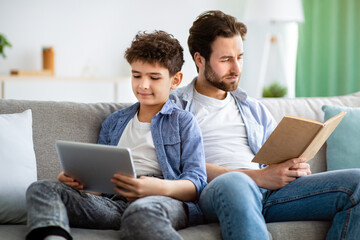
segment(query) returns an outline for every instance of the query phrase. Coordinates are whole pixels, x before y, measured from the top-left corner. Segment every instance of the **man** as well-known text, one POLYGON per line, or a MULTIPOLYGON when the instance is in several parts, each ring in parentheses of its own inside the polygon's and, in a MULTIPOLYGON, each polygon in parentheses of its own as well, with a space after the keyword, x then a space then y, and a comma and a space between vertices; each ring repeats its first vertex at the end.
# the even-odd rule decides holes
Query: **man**
POLYGON ((360 184, 360 170, 356 169, 329 172, 310 175, 310 166, 301 158, 290 159, 280 164, 260 167, 250 162, 273 130, 276 124, 267 109, 257 101, 247 96, 238 86, 243 64, 243 42, 247 29, 243 23, 237 22, 235 18, 219 11, 209 11, 200 15, 189 30, 188 46, 198 71, 198 76, 187 86, 174 91, 171 97, 178 105, 194 114, 198 121, 203 135, 208 178, 209 183, 200 196, 200 205, 207 221, 220 221, 223 239, 269 239, 265 223, 270 222, 304 220, 328 220, 333 222, 328 234, 328 239, 357 239, 360 234, 360 184))

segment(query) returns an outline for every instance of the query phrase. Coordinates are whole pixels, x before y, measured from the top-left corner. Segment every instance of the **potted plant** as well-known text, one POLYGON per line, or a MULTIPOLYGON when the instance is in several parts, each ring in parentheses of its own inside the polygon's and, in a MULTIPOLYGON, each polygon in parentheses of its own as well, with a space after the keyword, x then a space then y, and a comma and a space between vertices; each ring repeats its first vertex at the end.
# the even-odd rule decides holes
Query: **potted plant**
POLYGON ((7 47, 11 47, 12 45, 10 43, 3 34, 0 34, 0 53, 4 59, 5 57, 6 59, 6 56, 4 52, 4 49, 7 47))
POLYGON ((263 90, 262 96, 265 97, 284 97, 287 93, 287 88, 283 86, 276 82, 275 82, 271 84, 267 87, 264 87, 263 90))

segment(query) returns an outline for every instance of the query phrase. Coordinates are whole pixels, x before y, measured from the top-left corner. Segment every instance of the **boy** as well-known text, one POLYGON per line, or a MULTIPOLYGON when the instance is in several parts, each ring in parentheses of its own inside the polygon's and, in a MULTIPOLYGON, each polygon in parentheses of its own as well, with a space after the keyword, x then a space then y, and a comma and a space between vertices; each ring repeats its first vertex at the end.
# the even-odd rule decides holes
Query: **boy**
POLYGON ((103 122, 99 137, 98 143, 128 147, 132 150, 137 175, 142 177, 136 179, 115 173, 111 180, 118 195, 107 195, 86 193, 82 191, 83 185, 64 173, 60 173, 57 181, 44 180, 36 182, 30 186, 27 192, 29 239, 63 239, 71 239, 70 227, 106 229, 120 229, 120 239, 182 239, 176 230, 202 222, 201 212, 195 203, 206 184, 206 175, 204 155, 200 130, 192 114, 176 108, 168 98, 170 91, 178 86, 182 80, 183 50, 179 43, 173 36, 161 31, 156 31, 152 33, 138 33, 130 46, 125 53, 125 57, 131 66, 132 70, 132 89, 139 102, 129 107, 118 111, 112 114, 103 122))

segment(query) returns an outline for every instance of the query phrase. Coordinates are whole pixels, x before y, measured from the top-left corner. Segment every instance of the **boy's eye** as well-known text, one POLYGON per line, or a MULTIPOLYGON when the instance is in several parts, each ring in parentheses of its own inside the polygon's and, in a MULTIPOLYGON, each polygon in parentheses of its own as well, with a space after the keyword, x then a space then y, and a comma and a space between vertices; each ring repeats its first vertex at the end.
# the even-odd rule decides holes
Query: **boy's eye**
POLYGON ((160 77, 151 77, 152 80, 156 80, 160 79, 160 77))
POLYGON ((133 78, 140 78, 142 76, 138 75, 133 75, 133 78))

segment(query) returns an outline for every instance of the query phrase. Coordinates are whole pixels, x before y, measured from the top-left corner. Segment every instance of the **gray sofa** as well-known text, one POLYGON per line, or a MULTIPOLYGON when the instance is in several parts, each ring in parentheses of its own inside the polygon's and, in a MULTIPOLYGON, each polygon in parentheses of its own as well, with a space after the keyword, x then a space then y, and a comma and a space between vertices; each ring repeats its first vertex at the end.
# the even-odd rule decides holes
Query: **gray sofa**
MULTIPOLYGON (((33 131, 34 147, 37 161, 38 179, 55 179, 60 171, 60 167, 54 144, 57 139, 96 143, 99 131, 101 122, 111 113, 128 105, 120 103, 106 103, 88 104, 64 102, 8 100, 0 99, 0 114, 21 112, 27 109, 32 109, 33 117, 33 131)), ((271 112, 278 122, 284 114, 288 114, 323 121, 323 113, 321 108, 324 104, 344 106, 360 107, 360 92, 345 96, 321 98, 270 99, 260 99, 271 112)), ((311 221, 299 221, 295 222, 267 223, 267 227, 273 239, 293 240, 302 239, 324 239, 331 222, 311 221)), ((184 229, 179 232, 184 239, 202 239, 206 240, 217 239, 221 239, 220 229, 218 223, 213 223, 184 229)), ((117 239, 118 231, 108 230, 95 230, 72 228, 74 239, 82 239, 86 240, 93 239, 117 239)), ((26 229, 26 225, 0 225, 0 239, 11 240, 24 239, 26 229)), ((326 171, 326 144, 311 162, 313 173, 326 171)))

